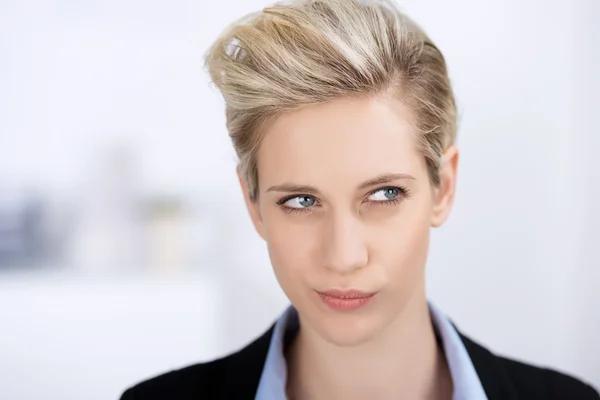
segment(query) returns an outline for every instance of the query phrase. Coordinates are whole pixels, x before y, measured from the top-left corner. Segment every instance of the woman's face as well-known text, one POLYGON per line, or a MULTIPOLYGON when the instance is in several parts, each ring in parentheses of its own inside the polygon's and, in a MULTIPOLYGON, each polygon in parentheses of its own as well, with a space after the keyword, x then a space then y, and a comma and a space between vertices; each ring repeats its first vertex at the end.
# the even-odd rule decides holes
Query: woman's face
POLYGON ((249 202, 246 184, 241 180, 250 214, 258 232, 265 239, 276 276, 283 290, 300 314, 301 321, 329 342, 341 345, 350 345, 364 342, 381 332, 397 318, 411 299, 424 294, 424 271, 428 250, 430 227, 440 225, 448 214, 453 198, 457 155, 454 147, 446 152, 446 161, 442 169, 442 187, 434 190, 429 181, 425 161, 417 147, 408 109, 394 100, 374 98, 348 99, 313 106, 279 116, 263 128, 264 137, 258 152, 259 178, 259 195, 256 203, 249 202))

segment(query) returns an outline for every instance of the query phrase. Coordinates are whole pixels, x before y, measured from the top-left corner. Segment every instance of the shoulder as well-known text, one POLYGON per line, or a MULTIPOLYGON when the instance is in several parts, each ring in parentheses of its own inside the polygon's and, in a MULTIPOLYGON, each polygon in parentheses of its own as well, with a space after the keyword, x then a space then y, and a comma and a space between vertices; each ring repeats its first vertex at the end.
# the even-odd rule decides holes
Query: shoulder
POLYGON ((161 399, 182 400, 203 398, 220 399, 253 399, 260 379, 273 328, 247 346, 238 351, 221 358, 208 362, 191 365, 156 376, 143 381, 127 389, 121 396, 121 400, 156 400, 161 399))
POLYGON ((165 373, 145 380, 126 390, 121 396, 121 400, 147 400, 172 398, 173 399, 182 399, 203 398, 215 392, 222 385, 221 381, 224 377, 222 372, 224 364, 227 364, 227 358, 205 363, 192 365, 165 373))
POLYGON ((510 358, 498 357, 498 359, 503 365, 515 387, 518 393, 520 398, 533 399, 537 398, 544 399, 564 399, 569 398, 581 400, 600 400, 600 396, 597 391, 588 384, 566 373, 551 369, 524 363, 510 358))
POLYGON ((590 400, 600 400, 600 396, 597 391, 588 384, 566 373, 501 356, 496 355, 484 347, 465 336, 461 334, 461 338, 467 350, 489 400, 502 399, 521 399, 534 400, 538 399, 551 400, 567 399, 590 400))

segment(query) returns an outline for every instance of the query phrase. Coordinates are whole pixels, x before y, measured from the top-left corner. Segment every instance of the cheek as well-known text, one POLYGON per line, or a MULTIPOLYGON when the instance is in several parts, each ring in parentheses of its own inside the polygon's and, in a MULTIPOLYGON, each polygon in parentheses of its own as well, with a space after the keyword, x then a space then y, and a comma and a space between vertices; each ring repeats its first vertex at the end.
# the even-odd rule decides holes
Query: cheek
POLYGON ((371 243, 373 243, 371 254, 373 264, 381 267, 390 284, 396 286, 404 286, 412 284, 423 275, 429 246, 430 218, 430 210, 426 207, 427 202, 414 202, 401 211, 398 215, 386 222, 385 227, 375 230, 371 243))
POLYGON ((314 228, 314 224, 303 222, 303 216, 297 219, 293 216, 284 215, 280 210, 274 210, 269 213, 271 215, 265 215, 264 224, 265 228, 267 245, 272 266, 282 288, 287 292, 289 283, 302 281, 301 277, 309 272, 308 271, 314 264, 314 255, 318 245, 319 241, 314 228))

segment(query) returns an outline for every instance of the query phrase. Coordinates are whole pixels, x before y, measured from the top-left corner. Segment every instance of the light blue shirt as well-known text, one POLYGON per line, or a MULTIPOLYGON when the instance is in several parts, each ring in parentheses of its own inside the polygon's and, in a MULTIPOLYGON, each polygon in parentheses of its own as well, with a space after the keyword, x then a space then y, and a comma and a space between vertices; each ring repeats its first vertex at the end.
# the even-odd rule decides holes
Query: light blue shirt
MULTIPOLYGON (((429 301, 429 308, 432 321, 442 343, 444 351, 449 367, 454 389, 453 400, 487 400, 484 390, 466 349, 458 333, 447 317, 429 301)), ((284 356, 284 345, 286 332, 297 331, 299 324, 297 312, 291 305, 276 322, 256 395, 255 400, 287 400, 286 393, 287 368, 284 356)))

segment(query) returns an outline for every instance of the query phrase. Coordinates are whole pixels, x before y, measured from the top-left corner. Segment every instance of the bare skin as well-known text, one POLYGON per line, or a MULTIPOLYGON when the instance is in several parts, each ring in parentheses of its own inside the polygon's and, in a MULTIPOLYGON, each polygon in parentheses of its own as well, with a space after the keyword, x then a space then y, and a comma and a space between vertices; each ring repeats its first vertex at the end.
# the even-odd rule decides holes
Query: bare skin
POLYGON ((277 280, 300 315, 300 331, 286 356, 289 371, 287 385, 289 397, 295 399, 452 399, 452 382, 444 355, 437 345, 427 305, 424 274, 428 251, 430 228, 442 225, 451 211, 455 190, 458 152, 455 147, 448 148, 443 157, 440 175, 442 184, 435 188, 430 183, 424 158, 418 148, 410 110, 396 100, 380 97, 348 99, 313 106, 280 116, 263 127, 264 137, 258 152, 259 176, 259 196, 256 202, 251 201, 244 180, 240 180, 250 215, 257 231, 266 242, 277 280), (317 293, 333 289, 352 290, 375 294, 364 307, 350 311, 335 310, 328 306, 317 293))

